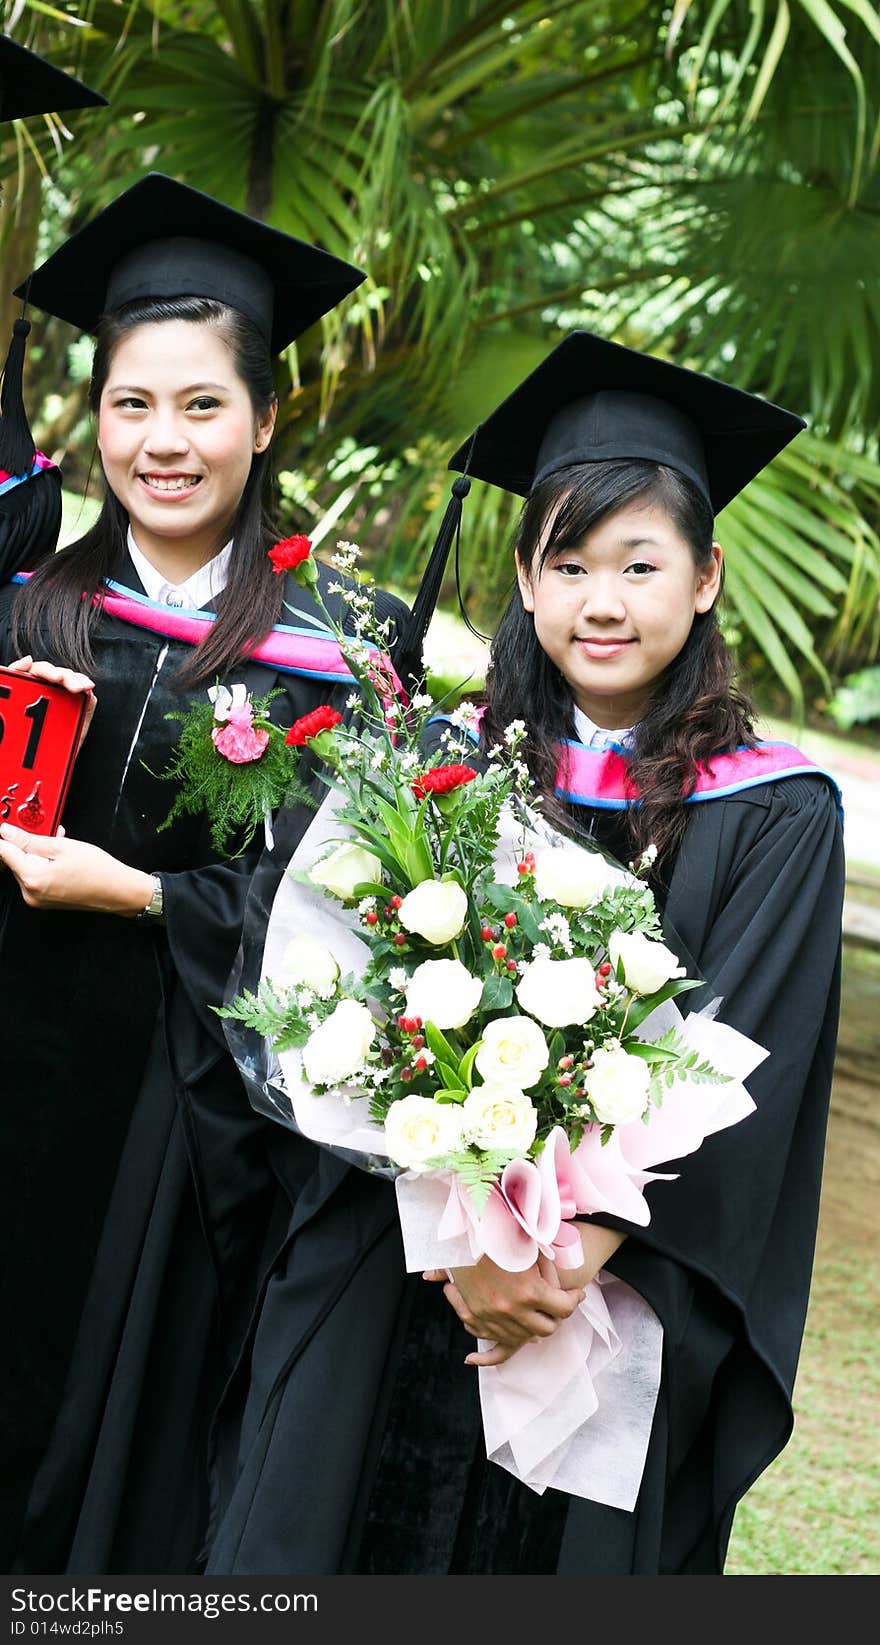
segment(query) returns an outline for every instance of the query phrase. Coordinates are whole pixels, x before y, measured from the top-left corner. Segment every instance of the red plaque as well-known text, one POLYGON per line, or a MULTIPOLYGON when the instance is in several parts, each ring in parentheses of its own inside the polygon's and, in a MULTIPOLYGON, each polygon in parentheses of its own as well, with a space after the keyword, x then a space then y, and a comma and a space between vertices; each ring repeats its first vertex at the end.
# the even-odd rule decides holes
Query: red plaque
POLYGON ((70 692, 59 685, 45 682, 28 673, 16 673, 0 667, 0 820, 41 835, 54 835, 58 827, 73 768, 87 705, 87 694, 70 692))

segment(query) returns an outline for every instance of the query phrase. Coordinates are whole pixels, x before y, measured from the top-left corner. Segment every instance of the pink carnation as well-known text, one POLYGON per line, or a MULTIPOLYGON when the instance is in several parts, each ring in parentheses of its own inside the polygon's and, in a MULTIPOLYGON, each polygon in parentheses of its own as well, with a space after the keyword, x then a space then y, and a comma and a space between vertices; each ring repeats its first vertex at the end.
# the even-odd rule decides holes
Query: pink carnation
POLYGON ((238 764, 250 763, 261 758, 269 742, 269 730, 253 728, 253 708, 248 702, 240 709, 233 711, 229 716, 227 723, 212 730, 212 740, 219 753, 231 763, 238 764))

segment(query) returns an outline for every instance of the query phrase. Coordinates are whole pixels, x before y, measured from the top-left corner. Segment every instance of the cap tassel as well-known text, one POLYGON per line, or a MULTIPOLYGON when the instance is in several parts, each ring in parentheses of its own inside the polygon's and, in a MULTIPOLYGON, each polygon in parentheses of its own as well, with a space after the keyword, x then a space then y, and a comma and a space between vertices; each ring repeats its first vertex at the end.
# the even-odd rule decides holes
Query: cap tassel
POLYGON ((19 317, 14 323, 12 338, 2 374, 2 388, 0 392, 0 469, 11 475, 22 476, 30 473, 35 457, 35 446, 24 407, 22 378, 27 336, 31 330, 30 321, 19 317))
POLYGON ((463 499, 470 493, 471 483, 467 475, 458 475, 453 483, 450 499, 441 522, 436 539, 409 617, 395 651, 394 660, 397 671, 404 683, 421 679, 424 672, 422 652, 425 637, 440 594, 450 549, 456 542, 456 559, 460 534, 463 499))

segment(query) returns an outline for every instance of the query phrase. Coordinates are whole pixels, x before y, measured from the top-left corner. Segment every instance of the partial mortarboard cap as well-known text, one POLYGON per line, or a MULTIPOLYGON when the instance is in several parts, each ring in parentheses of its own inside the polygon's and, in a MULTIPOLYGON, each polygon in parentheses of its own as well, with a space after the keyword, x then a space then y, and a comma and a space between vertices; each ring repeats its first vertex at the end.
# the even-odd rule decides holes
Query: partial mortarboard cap
POLYGON ((161 173, 151 173, 123 193, 67 241, 15 291, 30 303, 88 332, 95 332, 102 316, 140 298, 199 296, 217 299, 245 314, 258 328, 276 355, 364 280, 366 274, 341 259, 271 227, 161 173))
POLYGON ((0 123, 36 115, 106 105, 107 99, 73 76, 59 70, 38 54, 15 41, 5 34, 0 34, 0 123))
MULTIPOLYGON (((802 418, 757 396, 712 378, 604 339, 584 330, 570 333, 477 428, 450 459, 448 467, 524 497, 551 473, 580 464, 618 459, 647 459, 670 466, 693 483, 716 515, 806 426, 802 418)), ((460 527, 461 497, 457 496, 454 492, 425 572, 403 646, 409 667, 414 669, 441 584, 449 547, 460 527)))

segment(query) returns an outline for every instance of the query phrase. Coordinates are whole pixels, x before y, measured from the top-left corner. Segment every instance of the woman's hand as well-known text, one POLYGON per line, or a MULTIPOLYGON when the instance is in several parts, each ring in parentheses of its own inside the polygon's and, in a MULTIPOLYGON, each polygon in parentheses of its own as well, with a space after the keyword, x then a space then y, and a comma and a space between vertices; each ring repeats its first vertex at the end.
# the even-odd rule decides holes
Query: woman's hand
POLYGON ((494 1346, 482 1352, 473 1352, 466 1357, 466 1365, 500 1365, 526 1343, 551 1336, 576 1310, 585 1295, 580 1288, 562 1289, 554 1263, 541 1256, 533 1267, 523 1272, 513 1273, 499 1267, 484 1255, 474 1266, 452 1270, 452 1281, 445 1270, 428 1270, 423 1277, 432 1282, 445 1281, 444 1294, 468 1332, 478 1338, 488 1339, 494 1346))
POLYGON ((38 679, 61 686, 73 694, 86 694, 87 698, 86 710, 77 748, 78 753, 93 717, 97 701, 94 691, 94 682, 86 675, 77 671, 57 666, 45 661, 36 661, 29 655, 17 659, 7 666, 9 672, 18 673, 27 673, 38 679))
POLYGON ((558 1268, 558 1283, 563 1290, 586 1288, 599 1271, 627 1237, 625 1233, 598 1225, 575 1221, 571 1224, 579 1233, 584 1256, 583 1265, 573 1268, 558 1268))
POLYGON ((66 838, 61 831, 56 837, 37 836, 7 823, 0 826, 0 862, 15 875, 25 904, 36 909, 75 909, 117 914, 132 917, 145 909, 151 898, 154 884, 150 875, 127 865, 90 843, 66 838))

